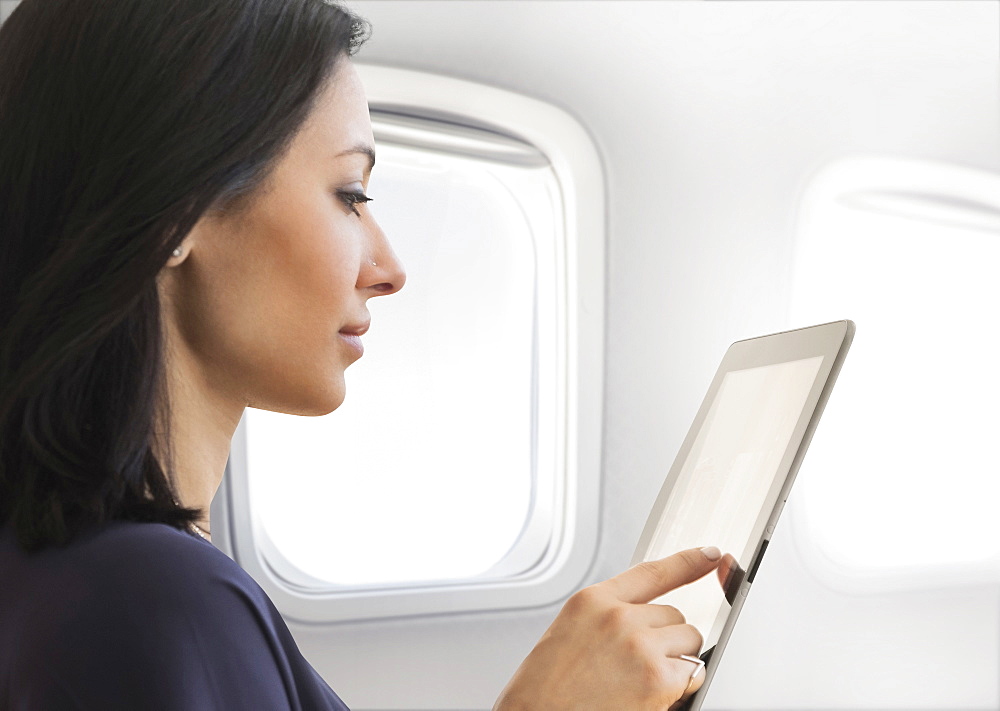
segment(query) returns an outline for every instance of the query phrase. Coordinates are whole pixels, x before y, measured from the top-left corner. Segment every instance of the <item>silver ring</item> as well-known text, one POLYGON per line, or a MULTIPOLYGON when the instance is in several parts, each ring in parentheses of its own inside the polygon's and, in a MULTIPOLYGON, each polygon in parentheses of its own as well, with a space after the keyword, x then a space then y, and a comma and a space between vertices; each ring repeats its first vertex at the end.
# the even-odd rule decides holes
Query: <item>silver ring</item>
POLYGON ((685 690, 685 694, 689 690, 694 681, 705 667, 705 662, 698 657, 689 655, 679 655, 679 659, 691 662, 697 665, 691 675, 687 686, 685 690))

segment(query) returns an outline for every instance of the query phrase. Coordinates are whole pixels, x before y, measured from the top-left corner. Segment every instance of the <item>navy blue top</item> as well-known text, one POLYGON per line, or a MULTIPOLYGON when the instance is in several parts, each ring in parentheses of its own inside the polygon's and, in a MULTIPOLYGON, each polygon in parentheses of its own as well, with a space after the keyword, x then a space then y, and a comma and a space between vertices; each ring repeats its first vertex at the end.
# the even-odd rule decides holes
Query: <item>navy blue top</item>
POLYGON ((13 710, 132 709, 175 711, 199 709, 321 710, 348 709, 300 653, 284 621, 262 589, 244 570, 209 542, 164 524, 118 522, 79 537, 66 547, 48 547, 29 556, 16 544, 10 527, 0 530, 0 708, 13 710))

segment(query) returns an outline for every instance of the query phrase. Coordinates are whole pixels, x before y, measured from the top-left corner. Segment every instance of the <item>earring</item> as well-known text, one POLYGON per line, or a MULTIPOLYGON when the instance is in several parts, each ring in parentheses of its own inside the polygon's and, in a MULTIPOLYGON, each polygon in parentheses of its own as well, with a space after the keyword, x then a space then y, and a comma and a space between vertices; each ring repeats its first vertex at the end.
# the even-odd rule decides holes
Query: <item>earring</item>
POLYGON ((180 257, 182 253, 180 248, 175 248, 172 253, 174 257, 180 257))
POLYGON ((373 261, 371 262, 372 266, 377 266, 376 262, 373 261))

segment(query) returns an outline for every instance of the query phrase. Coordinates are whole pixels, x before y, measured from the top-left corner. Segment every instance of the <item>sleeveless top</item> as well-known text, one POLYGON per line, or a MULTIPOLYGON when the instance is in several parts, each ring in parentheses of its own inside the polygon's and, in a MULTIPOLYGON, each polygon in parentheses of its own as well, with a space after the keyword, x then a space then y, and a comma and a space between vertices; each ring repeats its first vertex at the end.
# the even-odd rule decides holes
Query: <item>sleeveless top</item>
POLYGON ((28 555, 17 544, 10 526, 0 529, 0 708, 7 710, 130 709, 173 711, 246 709, 308 711, 347 710, 345 705, 300 653, 282 617, 261 588, 243 569, 208 541, 165 524, 116 521, 82 535, 64 547, 51 546, 28 555))

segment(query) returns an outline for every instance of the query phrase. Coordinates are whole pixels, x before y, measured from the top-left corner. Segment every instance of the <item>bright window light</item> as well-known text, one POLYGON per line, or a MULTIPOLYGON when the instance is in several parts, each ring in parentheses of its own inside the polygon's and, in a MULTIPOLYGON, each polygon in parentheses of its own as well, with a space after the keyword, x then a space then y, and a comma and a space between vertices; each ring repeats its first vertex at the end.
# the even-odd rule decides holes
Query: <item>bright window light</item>
POLYGON ((793 499, 793 520, 801 550, 816 570, 842 584, 851 578, 868 586, 941 585, 1000 578, 1000 520, 995 511, 1000 496, 1000 465, 994 453, 1000 427, 1000 282, 996 275, 1000 254, 1000 176, 959 166, 903 159, 858 157, 837 161, 814 178, 802 199, 795 263, 791 318, 796 326, 848 317, 857 323, 857 336, 808 455, 793 499))
POLYGON ((551 535, 555 469, 552 421, 555 404, 551 386, 558 352, 557 301, 561 203, 551 166, 528 147, 498 138, 435 139, 423 123, 375 116, 377 163, 367 193, 375 199, 369 205, 407 270, 407 284, 399 294, 369 301, 373 324, 365 339, 365 356, 346 371, 347 401, 325 418, 304 418, 251 409, 246 412, 248 482, 252 509, 271 545, 264 551, 272 566, 292 582, 357 586, 457 580, 486 575, 505 559, 520 562, 494 574, 518 574, 540 559, 551 535))
POLYGON ((307 624, 544 606, 565 599, 590 569, 597 544, 603 401, 605 190, 599 155, 587 132, 574 118, 557 107, 517 93, 452 77, 354 62, 366 87, 378 158, 369 188, 372 209, 406 268, 407 284, 399 294, 369 301, 373 325, 365 337, 365 356, 347 369, 347 401, 324 418, 295 417, 248 408, 234 434, 227 472, 212 505, 214 541, 256 579, 284 616, 307 624))

